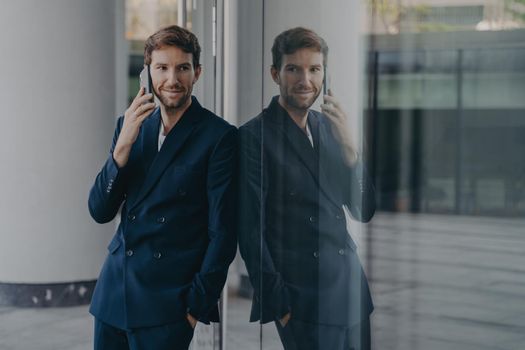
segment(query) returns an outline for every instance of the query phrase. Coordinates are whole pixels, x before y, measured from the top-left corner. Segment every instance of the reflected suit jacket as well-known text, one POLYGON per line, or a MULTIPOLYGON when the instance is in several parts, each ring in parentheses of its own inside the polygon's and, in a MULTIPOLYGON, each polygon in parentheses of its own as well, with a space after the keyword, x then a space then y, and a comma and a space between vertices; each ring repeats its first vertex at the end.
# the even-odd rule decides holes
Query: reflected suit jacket
POLYGON ((184 320, 187 312, 205 323, 219 320, 217 302, 225 281, 228 268, 236 253, 236 240, 233 214, 235 199, 235 180, 237 156, 237 129, 206 109, 192 96, 192 103, 167 136, 159 152, 158 138, 161 119, 159 107, 143 122, 138 137, 131 150, 128 163, 120 170, 114 161, 112 154, 123 123, 123 116, 118 121, 109 157, 97 177, 89 195, 89 212, 98 223, 106 223, 113 219, 121 206, 121 221, 115 234, 108 247, 109 253, 102 268, 93 296, 90 311, 99 320, 122 329, 155 326, 184 320))
POLYGON ((278 97, 274 97, 268 108, 240 128, 240 190, 239 241, 241 254, 246 264, 254 292, 251 316, 251 321, 259 320, 263 323, 279 319, 291 311, 291 318, 307 322, 331 325, 352 325, 368 317, 373 309, 369 288, 356 252, 356 246, 348 233, 343 205, 347 207, 355 219, 366 222, 372 218, 375 210, 374 189, 360 161, 353 168, 345 165, 341 147, 334 138, 328 119, 319 112, 309 111, 307 120, 314 142, 314 148, 305 134, 278 103, 278 97))

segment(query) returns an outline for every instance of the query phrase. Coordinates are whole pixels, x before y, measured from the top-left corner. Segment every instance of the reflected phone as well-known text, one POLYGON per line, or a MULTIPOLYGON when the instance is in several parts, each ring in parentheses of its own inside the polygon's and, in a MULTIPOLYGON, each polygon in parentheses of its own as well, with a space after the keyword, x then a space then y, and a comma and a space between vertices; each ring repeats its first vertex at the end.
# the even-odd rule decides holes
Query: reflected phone
POLYGON ((152 87, 150 71, 150 67, 149 65, 145 65, 139 76, 140 80, 140 86, 145 88, 145 94, 153 93, 152 92, 152 87))
POLYGON ((324 71, 323 88, 323 95, 327 95, 330 88, 330 79, 328 73, 327 68, 328 67, 324 66, 324 71))

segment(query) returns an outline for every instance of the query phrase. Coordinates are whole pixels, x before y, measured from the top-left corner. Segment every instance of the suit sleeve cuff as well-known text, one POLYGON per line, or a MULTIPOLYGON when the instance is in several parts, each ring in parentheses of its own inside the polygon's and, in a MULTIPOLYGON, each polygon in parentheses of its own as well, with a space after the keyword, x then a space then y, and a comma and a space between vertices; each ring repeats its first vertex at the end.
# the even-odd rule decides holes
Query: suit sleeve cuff
POLYGON ((194 279, 186 298, 187 312, 192 316, 198 320, 205 323, 209 323, 208 318, 211 312, 218 302, 220 297, 220 291, 222 287, 218 291, 213 288, 206 288, 205 286, 206 282, 202 278, 201 274, 197 274, 194 279))
POLYGON ((266 288, 263 288, 263 293, 259 296, 262 300, 258 301, 262 304, 262 309, 261 322, 264 323, 279 320, 291 311, 290 298, 287 288, 279 273, 275 273, 273 274, 266 274, 266 288))

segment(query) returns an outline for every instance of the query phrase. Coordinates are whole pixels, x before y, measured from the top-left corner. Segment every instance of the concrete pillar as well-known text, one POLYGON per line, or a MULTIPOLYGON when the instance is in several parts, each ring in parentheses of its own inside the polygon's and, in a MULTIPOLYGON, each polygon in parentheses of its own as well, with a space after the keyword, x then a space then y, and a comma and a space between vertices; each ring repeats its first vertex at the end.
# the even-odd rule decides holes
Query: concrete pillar
POLYGON ((2 82, 0 89, 0 102, 2 106, 0 136, 0 223, 0 304, 45 306, 56 305, 69 305, 88 302, 106 252, 105 246, 115 229, 110 225, 98 225, 90 218, 87 207, 88 192, 98 171, 107 157, 115 123, 115 108, 123 104, 122 98, 117 98, 116 88, 125 89, 122 74, 127 74, 127 67, 121 68, 115 57, 125 57, 123 50, 124 1, 90 0, 24 0, 7 2, 0 13, 0 40, 4 49, 0 59, 2 82))

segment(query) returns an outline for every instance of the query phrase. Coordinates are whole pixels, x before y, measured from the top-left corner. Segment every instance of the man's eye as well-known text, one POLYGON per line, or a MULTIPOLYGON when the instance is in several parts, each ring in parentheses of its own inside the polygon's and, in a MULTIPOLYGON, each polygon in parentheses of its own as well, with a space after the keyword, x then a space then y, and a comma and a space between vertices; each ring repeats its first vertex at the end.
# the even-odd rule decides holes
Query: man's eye
POLYGON ((321 70, 321 68, 319 67, 313 67, 311 70, 311 72, 320 72, 321 70))
POLYGON ((165 66, 158 66, 157 69, 163 71, 167 70, 167 67, 165 66))
POLYGON ((188 66, 180 66, 179 69, 179 71, 187 71, 191 68, 188 66))
POLYGON ((292 72, 296 72, 297 70, 297 68, 292 66, 291 67, 287 67, 287 71, 292 72))

